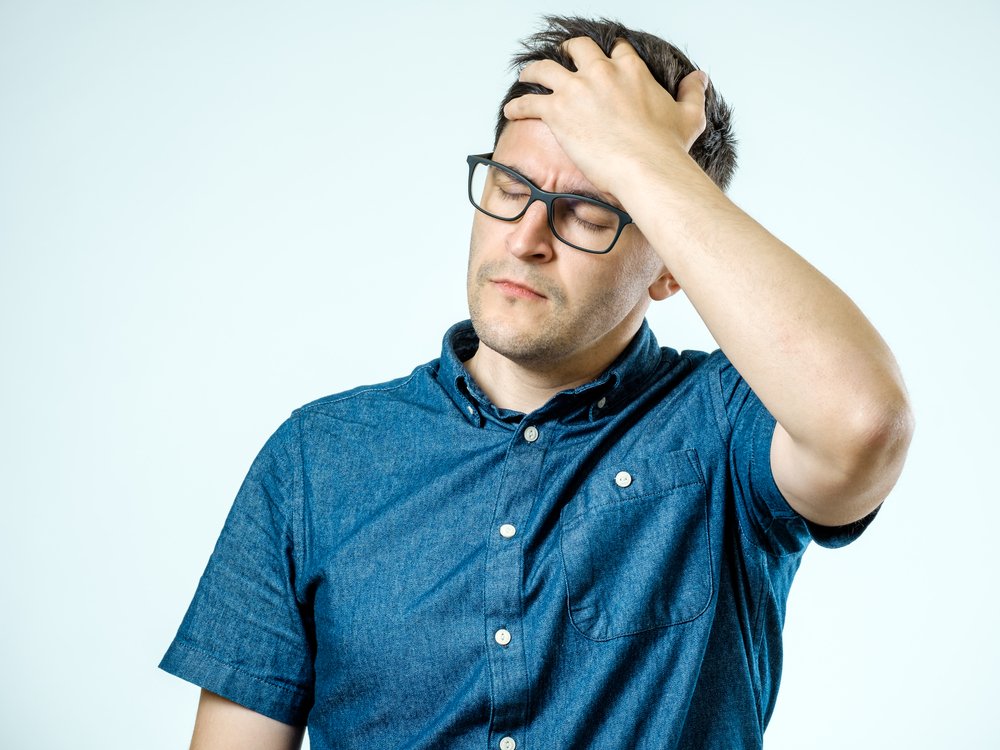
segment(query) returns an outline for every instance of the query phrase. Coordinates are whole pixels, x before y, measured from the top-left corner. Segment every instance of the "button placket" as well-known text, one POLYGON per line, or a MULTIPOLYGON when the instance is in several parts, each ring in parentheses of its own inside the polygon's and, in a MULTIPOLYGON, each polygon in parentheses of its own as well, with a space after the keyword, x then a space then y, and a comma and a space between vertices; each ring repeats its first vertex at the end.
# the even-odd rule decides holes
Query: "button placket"
POLYGON ((485 630, 493 699, 490 729, 492 747, 496 747, 507 737, 514 743, 513 734, 527 723, 528 668, 526 659, 523 602, 524 559, 522 539, 528 528, 526 521, 539 493, 546 446, 559 426, 522 423, 512 434, 501 483, 497 488, 491 526, 487 537, 485 630))

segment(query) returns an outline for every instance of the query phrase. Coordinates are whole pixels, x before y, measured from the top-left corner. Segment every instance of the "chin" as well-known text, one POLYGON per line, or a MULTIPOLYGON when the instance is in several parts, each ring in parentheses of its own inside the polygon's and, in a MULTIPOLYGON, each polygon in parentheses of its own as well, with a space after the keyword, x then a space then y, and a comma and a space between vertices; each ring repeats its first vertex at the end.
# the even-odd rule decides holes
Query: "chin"
POLYGON ((522 324, 489 316, 480 316, 473 313, 471 317, 474 329, 481 343, 497 354, 520 364, 552 363, 561 359, 567 354, 567 339, 559 334, 558 327, 522 324))

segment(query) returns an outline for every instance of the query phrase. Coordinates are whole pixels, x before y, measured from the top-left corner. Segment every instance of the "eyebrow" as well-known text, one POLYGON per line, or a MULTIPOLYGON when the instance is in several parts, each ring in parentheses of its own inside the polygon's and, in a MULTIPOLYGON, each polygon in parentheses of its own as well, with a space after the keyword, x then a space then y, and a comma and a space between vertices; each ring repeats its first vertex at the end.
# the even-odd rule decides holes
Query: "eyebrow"
MULTIPOLYGON (((584 188, 574 189, 572 185, 569 188, 559 192, 569 193, 599 201, 615 207, 620 210, 624 210, 620 203, 610 196, 601 194, 593 190, 584 188)), ((532 179, 527 177, 527 171, 520 166, 513 164, 504 163, 502 164, 525 178, 534 183, 532 179)))

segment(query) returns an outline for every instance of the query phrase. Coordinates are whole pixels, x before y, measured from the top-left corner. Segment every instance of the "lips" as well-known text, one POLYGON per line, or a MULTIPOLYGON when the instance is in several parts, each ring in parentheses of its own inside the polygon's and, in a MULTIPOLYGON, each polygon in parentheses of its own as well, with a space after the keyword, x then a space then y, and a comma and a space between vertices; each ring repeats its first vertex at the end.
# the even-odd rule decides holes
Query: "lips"
POLYGON ((505 278, 498 278, 490 280, 501 291, 512 296, 527 298, 546 298, 546 295, 527 285, 521 282, 505 278))

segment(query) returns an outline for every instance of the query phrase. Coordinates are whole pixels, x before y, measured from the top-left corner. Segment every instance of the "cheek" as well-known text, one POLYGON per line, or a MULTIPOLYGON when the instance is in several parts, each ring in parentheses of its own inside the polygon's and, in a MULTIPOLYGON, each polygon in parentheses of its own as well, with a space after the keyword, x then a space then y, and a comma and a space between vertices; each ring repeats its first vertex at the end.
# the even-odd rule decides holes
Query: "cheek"
POLYGON ((615 263, 610 263, 592 279, 589 298, 593 301, 592 307, 604 307, 608 315, 616 316, 648 298, 648 289, 658 274, 661 263, 652 251, 645 253, 643 248, 628 247, 623 249, 629 251, 617 257, 615 263))
POLYGON ((470 241, 468 265, 469 274, 471 275, 475 260, 481 250, 483 238, 482 233, 482 225, 478 218, 480 213, 477 211, 472 224, 470 235, 470 241))
POLYGON ((648 271, 648 265, 638 253, 629 253, 618 257, 617 262, 607 275, 608 282, 624 293, 631 295, 637 288, 646 286, 644 281, 648 271))
POLYGON ((481 246, 482 243, 496 237, 498 233, 496 225, 502 222, 491 219, 478 211, 474 211, 471 232, 471 236, 474 243, 481 246))
POLYGON ((625 257, 626 273, 635 287, 646 290, 663 271, 663 262, 647 243, 644 242, 629 248, 629 252, 625 257))

